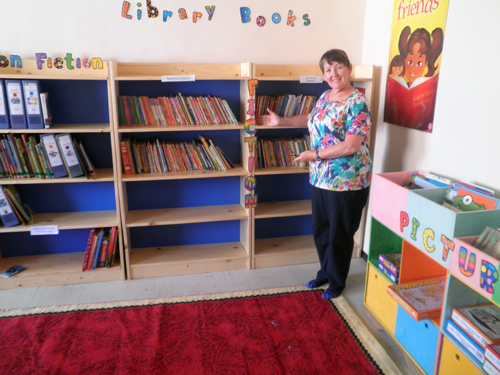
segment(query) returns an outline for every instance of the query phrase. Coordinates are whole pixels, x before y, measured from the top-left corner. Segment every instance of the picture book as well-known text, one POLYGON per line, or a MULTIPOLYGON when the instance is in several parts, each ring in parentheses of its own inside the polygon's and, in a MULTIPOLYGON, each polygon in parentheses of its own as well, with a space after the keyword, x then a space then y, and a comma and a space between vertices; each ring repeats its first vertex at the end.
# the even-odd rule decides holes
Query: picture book
POLYGON ((8 200, 12 202, 12 206, 16 209, 16 212, 19 212, 20 219, 28 224, 34 224, 34 214, 30 207, 22 197, 15 185, 8 185, 3 188, 8 200))
POLYGON ((455 183, 453 187, 449 189, 445 197, 445 203, 460 211, 471 211, 495 209, 500 208, 500 200, 478 190, 470 188, 459 183, 455 183))
POLYGON ((398 276, 399 274, 400 265, 401 261, 401 253, 389 253, 387 254, 379 254, 379 264, 382 264, 391 271, 394 275, 398 276))
POLYGON ((445 282, 445 277, 439 277, 430 279, 422 280, 401 284, 392 285, 388 286, 388 292, 396 301, 403 308, 417 321, 435 318, 440 316, 444 292, 445 282))
POLYGON ((495 344, 491 345, 487 345, 485 349, 485 359, 491 363, 499 372, 500 370, 500 344, 495 344))
POLYGON ((411 174, 408 178, 403 185, 406 189, 412 190, 433 188, 442 187, 447 187, 452 185, 447 182, 440 180, 438 175, 430 175, 433 177, 427 177, 426 174, 422 175, 415 174, 411 174))
POLYGON ((486 227, 481 234, 476 240, 473 246, 496 259, 500 260, 500 229, 496 228, 486 227))
POLYGON ((476 342, 483 348, 492 344, 500 344, 500 308, 491 303, 486 304, 460 307, 454 308, 451 315, 451 319, 462 329, 476 342))
POLYGON ((484 349, 482 348, 476 343, 449 318, 446 325, 446 331, 456 339, 467 351, 481 363, 483 363, 484 359, 484 349))

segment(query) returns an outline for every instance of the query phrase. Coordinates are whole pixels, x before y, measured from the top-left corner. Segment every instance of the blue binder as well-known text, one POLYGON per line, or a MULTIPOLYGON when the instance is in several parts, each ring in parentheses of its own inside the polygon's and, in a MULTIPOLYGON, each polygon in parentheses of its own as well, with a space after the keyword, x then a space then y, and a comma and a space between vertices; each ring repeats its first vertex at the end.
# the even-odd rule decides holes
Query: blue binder
POLYGON ((25 108, 27 121, 27 124, 30 129, 44 129, 44 122, 43 118, 41 105, 40 101, 40 97, 39 80, 22 80, 23 91, 25 108))
POLYGON ((0 185, 0 217, 5 227, 9 227, 14 226, 20 224, 19 218, 17 216, 12 206, 8 200, 5 194, 4 189, 2 185, 0 185))
POLYGON ((0 129, 5 129, 10 128, 10 124, 8 112, 8 107, 4 81, 0 79, 0 129))
POLYGON ((5 80, 6 92, 10 117, 10 122, 11 128, 20 129, 27 128, 27 124, 26 119, 24 108, 24 101, 21 80, 5 80))
POLYGON ((67 177, 68 175, 66 168, 63 162, 61 154, 54 134, 50 133, 51 134, 41 134, 40 138, 42 142, 50 164, 54 178, 67 177))

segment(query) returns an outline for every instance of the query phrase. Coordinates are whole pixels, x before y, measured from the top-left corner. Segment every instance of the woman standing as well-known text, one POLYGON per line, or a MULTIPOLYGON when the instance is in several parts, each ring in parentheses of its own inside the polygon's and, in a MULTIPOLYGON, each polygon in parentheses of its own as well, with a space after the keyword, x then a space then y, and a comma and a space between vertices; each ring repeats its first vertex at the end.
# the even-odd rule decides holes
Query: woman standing
POLYGON ((331 49, 324 54, 319 63, 324 79, 331 88, 323 93, 310 114, 281 118, 268 109, 269 115, 262 116, 261 121, 264 125, 275 126, 308 126, 312 150, 301 153, 294 162, 310 162, 310 174, 313 235, 320 262, 320 269, 315 278, 305 285, 309 288, 315 288, 328 283, 328 287, 323 293, 322 298, 329 299, 338 297, 345 288, 354 246, 354 235, 359 227, 363 209, 367 201, 371 176, 372 161, 369 151, 367 135, 372 123, 371 116, 366 97, 351 85, 349 79, 352 69, 347 55, 343 50, 331 49))

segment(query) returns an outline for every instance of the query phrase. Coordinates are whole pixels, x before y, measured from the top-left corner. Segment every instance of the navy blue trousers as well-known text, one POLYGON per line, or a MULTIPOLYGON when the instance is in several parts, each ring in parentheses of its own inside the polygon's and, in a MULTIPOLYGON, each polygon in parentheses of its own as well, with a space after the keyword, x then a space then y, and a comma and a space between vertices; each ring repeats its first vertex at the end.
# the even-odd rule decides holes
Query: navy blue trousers
POLYGON ((354 246, 354 235, 359 227, 363 210, 369 196, 369 188, 352 191, 331 191, 311 186, 312 216, 313 235, 321 267, 317 274, 317 279, 323 282, 329 281, 329 290, 338 297, 345 288, 354 246))

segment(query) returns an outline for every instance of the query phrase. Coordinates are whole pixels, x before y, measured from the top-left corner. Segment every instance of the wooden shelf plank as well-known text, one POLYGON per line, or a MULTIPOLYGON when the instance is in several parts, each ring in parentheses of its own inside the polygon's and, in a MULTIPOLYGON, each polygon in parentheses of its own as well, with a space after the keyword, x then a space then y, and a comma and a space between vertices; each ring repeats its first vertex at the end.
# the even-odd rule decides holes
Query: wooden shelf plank
MULTIPOLYGON (((307 65, 291 65, 269 64, 254 64, 255 78, 259 80, 291 81, 299 81, 301 76, 324 76, 319 66, 315 64, 307 65)), ((354 81, 373 81, 373 65, 353 65, 353 70, 349 80, 354 81)))
POLYGON ((96 169, 96 175, 88 178, 84 176, 74 178, 68 177, 59 178, 51 179, 42 179, 34 177, 32 178, 25 178, 21 179, 7 178, 0 179, 0 184, 4 185, 11 184, 43 184, 66 183, 80 183, 97 182, 114 181, 113 171, 112 167, 107 169, 96 169))
POLYGON ((102 69, 95 69, 92 67, 88 69, 82 67, 81 69, 76 68, 76 64, 74 64, 74 69, 68 70, 65 63, 61 69, 53 67, 48 69, 46 59, 41 70, 37 68, 35 60, 22 60, 22 68, 14 67, 10 65, 2 69, 2 79, 40 79, 63 80, 108 80, 108 62, 102 61, 102 69))
MULTIPOLYGON (((59 230, 63 230, 93 228, 118 226, 117 212, 113 210, 108 211, 89 211, 77 212, 53 213, 35 214, 34 217, 35 224, 31 226, 48 226, 57 225, 59 230)), ((30 225, 20 225, 7 228, 3 227, 0 228, 0 233, 23 232, 29 232, 31 227, 30 225)))
POLYGON ((169 225, 182 224, 236 220, 241 220, 248 219, 248 215, 241 205, 235 204, 233 205, 207 206, 199 207, 188 207, 176 208, 160 209, 142 210, 128 211, 126 221, 126 227, 140 227, 160 225, 169 225))
POLYGON ((311 200, 296 200, 294 201, 273 202, 265 203, 258 203, 255 209, 255 219, 282 217, 298 216, 305 215, 312 215, 311 200))
POLYGON ((110 123, 82 123, 74 124, 54 124, 52 127, 44 129, 32 129, 28 128, 20 129, 15 129, 11 128, 7 129, 0 129, 0 133, 5 134, 5 133, 20 134, 28 133, 29 134, 57 133, 110 133, 110 123))
POLYGON ((254 268, 277 266, 317 262, 319 261, 317 253, 312 235, 306 235, 302 236, 297 236, 261 239, 255 240, 254 268))
POLYGON ((256 169, 255 171, 255 175, 269 175, 290 174, 305 173, 309 173, 309 167, 307 166, 299 167, 301 166, 294 166, 290 167, 273 167, 260 169, 256 169))
POLYGON ((121 126, 117 129, 119 133, 123 133, 164 132, 178 132, 191 131, 224 130, 245 130, 241 124, 237 125, 231 124, 212 124, 210 125, 179 125, 157 126, 131 126, 129 127, 125 126, 121 126))
POLYGON ((219 64, 217 63, 161 63, 117 63, 117 70, 114 79, 118 81, 123 80, 161 80, 161 76, 174 75, 178 76, 187 75, 194 75, 196 80, 241 80, 246 78, 250 78, 250 63, 219 64))
POLYGON ((117 255, 114 267, 106 268, 97 268, 94 270, 82 272, 81 270, 84 256, 84 252, 73 252, 70 253, 39 255, 5 258, 0 259, 0 269, 3 270, 15 265, 22 265, 26 270, 9 278, 2 278, 0 281, 0 289, 11 289, 21 287, 30 287, 54 285, 71 284, 107 281, 117 281, 122 279, 122 272, 120 264, 120 257, 117 255))
POLYGON ((249 255, 244 249, 241 243, 236 242, 226 243, 176 246, 150 248, 132 249, 130 253, 130 260, 131 278, 145 278, 175 275, 210 272, 214 272, 238 269, 245 269, 249 268, 249 255))
POLYGON ((211 171, 207 170, 199 171, 184 171, 178 172, 156 173, 127 174, 122 174, 122 181, 125 182, 144 181, 165 180, 190 179, 199 178, 233 177, 236 176, 247 176, 248 172, 242 166, 237 166, 236 168, 226 171, 211 171))

